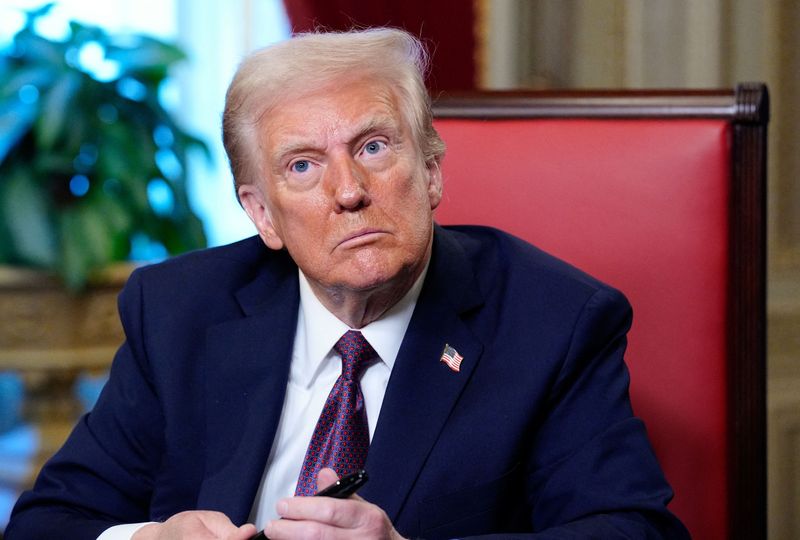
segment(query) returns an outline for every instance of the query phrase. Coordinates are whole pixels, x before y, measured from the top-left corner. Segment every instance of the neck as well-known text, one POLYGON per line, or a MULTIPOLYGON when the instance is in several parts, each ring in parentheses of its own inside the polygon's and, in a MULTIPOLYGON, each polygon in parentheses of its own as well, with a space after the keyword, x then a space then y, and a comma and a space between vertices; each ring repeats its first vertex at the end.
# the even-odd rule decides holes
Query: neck
POLYGON ((385 313, 402 299, 414 285, 424 270, 430 257, 429 251, 422 264, 401 272, 391 281, 367 290, 354 290, 342 287, 326 287, 319 283, 309 280, 309 284, 312 291, 326 309, 351 328, 359 329, 382 317, 385 313))

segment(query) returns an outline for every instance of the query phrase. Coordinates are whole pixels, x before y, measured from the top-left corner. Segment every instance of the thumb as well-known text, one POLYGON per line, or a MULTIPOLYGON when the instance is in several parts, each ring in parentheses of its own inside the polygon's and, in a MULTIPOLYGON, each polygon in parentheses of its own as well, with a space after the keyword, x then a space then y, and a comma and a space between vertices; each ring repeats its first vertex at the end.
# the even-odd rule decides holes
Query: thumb
POLYGON ((338 480, 339 478, 334 470, 326 467, 321 469, 318 474, 317 479, 317 490, 319 491, 329 486, 338 480))
POLYGON ((228 540, 248 540, 258 533, 256 527, 252 524, 244 524, 234 531, 228 536, 228 540))

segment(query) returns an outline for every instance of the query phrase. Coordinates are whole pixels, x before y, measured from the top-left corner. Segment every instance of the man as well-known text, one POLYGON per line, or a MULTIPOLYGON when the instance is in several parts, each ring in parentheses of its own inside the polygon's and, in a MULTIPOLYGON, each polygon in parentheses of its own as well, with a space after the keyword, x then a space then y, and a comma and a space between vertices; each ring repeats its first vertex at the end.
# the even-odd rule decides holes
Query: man
POLYGON ((684 538, 687 532, 665 507, 672 494, 653 456, 641 422, 631 415, 623 355, 631 310, 621 294, 519 240, 491 228, 434 226, 433 213, 441 199, 443 144, 433 128, 423 80, 425 54, 418 42, 405 32, 384 29, 350 33, 306 35, 252 54, 241 66, 229 90, 224 117, 224 137, 240 200, 261 237, 185 256, 134 272, 119 301, 127 338, 114 361, 110 379, 94 410, 83 418, 64 447, 43 470, 33 491, 22 495, 7 532, 9 538, 248 538, 263 526, 269 538, 449 538, 475 535, 540 533, 540 538, 684 538), (371 478, 360 493, 345 500, 302 496, 363 465, 371 478))

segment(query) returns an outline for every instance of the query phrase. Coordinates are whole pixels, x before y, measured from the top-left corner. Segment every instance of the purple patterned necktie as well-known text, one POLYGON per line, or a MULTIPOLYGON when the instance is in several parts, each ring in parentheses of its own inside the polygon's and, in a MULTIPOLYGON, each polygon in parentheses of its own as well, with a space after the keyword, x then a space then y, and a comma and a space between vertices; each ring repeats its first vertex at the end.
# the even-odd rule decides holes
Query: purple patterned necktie
POLYGON ((316 493, 316 477, 322 467, 332 467, 340 477, 364 467, 369 445, 369 435, 366 411, 359 381, 365 370, 378 356, 360 332, 351 330, 343 335, 333 348, 342 357, 342 373, 336 381, 325 403, 311 439, 303 464, 295 492, 296 496, 310 496, 316 493))

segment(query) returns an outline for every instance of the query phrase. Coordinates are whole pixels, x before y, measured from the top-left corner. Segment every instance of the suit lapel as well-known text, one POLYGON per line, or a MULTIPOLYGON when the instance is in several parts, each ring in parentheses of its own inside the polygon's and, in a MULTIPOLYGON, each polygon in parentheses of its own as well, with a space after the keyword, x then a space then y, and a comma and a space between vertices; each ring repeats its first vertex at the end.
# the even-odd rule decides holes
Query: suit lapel
POLYGON ((204 358, 206 374, 206 472, 198 497, 197 508, 224 511, 236 524, 246 521, 266 464, 279 421, 286 389, 296 326, 299 297, 296 268, 287 258, 280 264, 269 264, 256 279, 236 294, 245 316, 209 328, 205 336, 207 353, 204 358))
POLYGON ((459 244, 437 228, 432 261, 425 283, 389 381, 377 427, 370 448, 367 463, 370 481, 362 491, 364 497, 382 507, 392 521, 396 519, 424 463, 481 355, 482 345, 462 319, 464 312, 479 305, 481 301, 470 263, 459 244), (446 343, 454 347, 464 358, 458 372, 451 370, 440 359, 446 343))
MULTIPOLYGON (((299 300, 296 266, 287 257, 278 264, 266 265, 259 276, 236 294, 245 316, 211 327, 206 334, 206 411, 207 423, 205 476, 198 495, 197 508, 224 511, 236 524, 245 522, 251 509, 279 422, 289 372, 299 300)), ((366 466, 372 478, 362 491, 364 497, 381 506, 392 520, 396 519, 425 461, 482 353, 482 345, 461 316, 482 302, 470 263, 460 245, 437 227, 431 266, 391 376, 366 466), (464 358, 457 373, 439 360, 446 343, 454 347, 464 358)))

